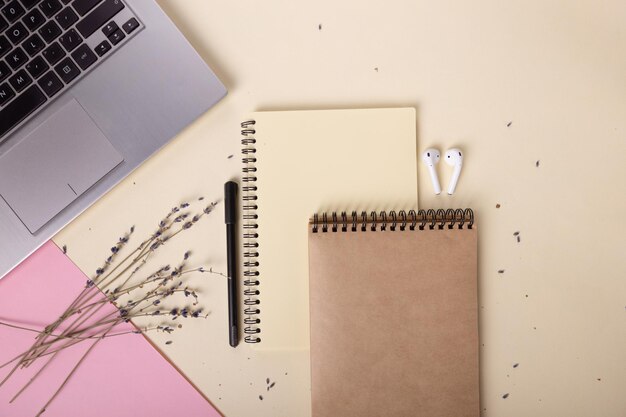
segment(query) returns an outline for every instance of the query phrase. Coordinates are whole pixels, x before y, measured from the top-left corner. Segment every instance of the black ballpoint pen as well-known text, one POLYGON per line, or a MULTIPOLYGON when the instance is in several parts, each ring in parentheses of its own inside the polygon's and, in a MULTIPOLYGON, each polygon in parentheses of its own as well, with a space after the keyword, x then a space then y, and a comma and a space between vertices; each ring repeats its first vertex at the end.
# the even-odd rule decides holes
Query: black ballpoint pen
POLYGON ((237 347, 239 332, 238 325, 237 281, 236 233, 238 232, 236 224, 237 214, 237 192, 238 188, 237 183, 230 181, 225 184, 225 217, 227 240, 228 299, 229 333, 229 342, 232 347, 237 347))

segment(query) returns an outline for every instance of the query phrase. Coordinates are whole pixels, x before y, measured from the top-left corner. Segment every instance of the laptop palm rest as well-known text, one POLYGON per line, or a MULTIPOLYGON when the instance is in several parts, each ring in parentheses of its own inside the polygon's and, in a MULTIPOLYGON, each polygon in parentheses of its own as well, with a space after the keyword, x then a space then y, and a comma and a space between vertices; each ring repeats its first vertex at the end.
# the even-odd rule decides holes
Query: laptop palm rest
POLYGON ((32 234, 36 233, 40 228, 123 161, 122 157, 115 149, 78 102, 74 98, 9 151, 0 160, 0 196, 11 208, 32 234))

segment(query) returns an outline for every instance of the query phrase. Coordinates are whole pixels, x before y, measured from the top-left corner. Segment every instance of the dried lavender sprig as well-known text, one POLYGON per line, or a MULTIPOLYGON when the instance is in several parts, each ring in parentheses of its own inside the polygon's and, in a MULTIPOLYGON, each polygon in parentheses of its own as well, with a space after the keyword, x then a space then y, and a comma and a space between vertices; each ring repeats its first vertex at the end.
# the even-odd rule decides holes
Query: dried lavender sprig
MULTIPOLYGON (((133 262, 128 266, 106 285, 109 285, 126 272, 139 260, 143 257, 143 261, 160 246, 166 241, 172 238, 182 231, 188 229, 202 217, 202 214, 209 214, 215 206, 216 203, 212 203, 206 207, 200 215, 195 215, 191 222, 187 222, 178 230, 171 235, 163 239, 159 237, 154 237, 145 241, 139 247, 143 249, 139 256, 136 257, 133 262), (158 242, 148 246, 146 243, 156 239, 158 242), (149 252, 144 252, 146 247, 149 248, 149 252)), ((160 228, 155 235, 162 235, 160 232, 167 230, 171 227, 162 221, 160 224, 160 228)), ((31 353, 26 358, 36 357, 37 353, 41 353, 37 348, 31 353)), ((106 277, 109 277, 119 266, 123 264, 125 260, 129 259, 129 256, 121 263, 108 273, 106 277)), ((183 214, 176 218, 173 222, 180 222, 187 217, 183 214)), ((177 211, 175 207, 168 215, 168 217, 177 211)), ((179 207, 183 208, 189 206, 188 204, 184 203, 179 207)), ((129 281, 130 277, 121 285, 123 286, 129 281)), ((53 331, 58 325, 48 331, 53 331)), ((92 299, 94 297, 90 297, 88 301, 92 299)), ((138 271, 137 267, 134 272, 138 271)), ((27 367, 31 362, 28 362, 27 367)), ((104 277, 101 281, 105 279, 104 277)))
MULTIPOLYGON (((122 322, 127 322, 131 319, 129 318, 143 316, 139 314, 130 315, 128 310, 124 310, 126 313, 119 316, 113 319, 101 321, 101 320, 94 325, 90 325, 87 330, 103 326, 110 324, 109 328, 105 331, 104 336, 114 327, 118 325, 122 322)), ((62 349, 60 349, 51 356, 37 372, 15 395, 10 402, 12 402, 22 394, 47 367, 62 349)), ((66 341, 64 348, 76 343, 66 341)), ((45 354, 49 346, 41 352, 39 357, 45 354)), ((23 367, 28 366, 31 362, 21 366, 23 367)), ((174 291, 167 294, 170 295, 177 291, 174 291)), ((79 332, 80 334, 86 330, 83 330, 79 332)), ((198 317, 196 314, 194 317, 198 317)), ((175 320, 177 317, 173 317, 175 320)), ((116 314, 117 312, 111 313, 116 314)), ((149 314, 142 314, 147 315, 149 314)))
MULTIPOLYGON (((58 341, 62 341, 62 337, 75 334, 80 334, 85 331, 104 325, 100 321, 90 325, 82 329, 70 332, 84 323, 96 313, 104 306, 108 299, 103 299, 103 304, 89 315, 85 317, 82 317, 80 321, 76 320, 73 322, 71 328, 67 329, 57 340, 53 340, 51 344, 45 344, 44 349, 35 353, 39 354, 43 353, 53 344, 58 341)), ((171 277, 175 276, 179 277, 183 274, 194 272, 194 270, 180 272, 183 267, 184 263, 183 263, 172 272, 171 277)), ((37 356, 34 358, 30 357, 23 361, 22 367, 29 367, 37 356)), ((184 256, 185 260, 189 257, 189 252, 186 252, 184 256)), ((145 300, 151 293, 150 291, 140 302, 145 300)), ((108 317, 116 313, 110 313, 107 317, 108 317)), ((162 271, 165 268, 162 268, 158 271, 162 271)), ((105 324, 109 323, 111 321, 107 321, 105 324)), ((158 287, 157 288, 152 291, 156 291, 158 287)), ((130 318, 132 318, 131 314, 130 318)))
MULTIPOLYGON (((189 228, 202 217, 202 214, 198 215, 197 215, 190 221, 185 222, 182 227, 181 230, 185 230, 189 228)), ((212 209, 215 205, 216 204, 211 204, 211 205, 204 209, 203 213, 208 214, 212 209)), ((46 329, 45 333, 50 333, 51 329, 50 326, 46 329)), ((184 219, 184 217, 180 217, 182 218, 177 218, 176 222, 177 221, 184 219)), ((160 244, 163 244, 168 238, 164 239, 163 240, 160 244)), ((156 244, 158 245, 151 247, 155 249, 160 245, 156 244)), ((110 271, 111 274, 114 271, 110 271)), ((177 210, 173 210, 173 212, 175 211, 177 210)))

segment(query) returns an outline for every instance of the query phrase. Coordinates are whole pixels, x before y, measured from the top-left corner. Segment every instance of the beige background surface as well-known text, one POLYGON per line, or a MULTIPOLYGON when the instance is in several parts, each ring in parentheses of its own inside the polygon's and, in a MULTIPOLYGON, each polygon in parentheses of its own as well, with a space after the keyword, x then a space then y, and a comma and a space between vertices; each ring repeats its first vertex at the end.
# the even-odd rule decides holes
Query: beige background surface
MULTIPOLYGON (((162 215, 176 202, 201 195, 220 197, 225 179, 240 176, 238 122, 252 110, 339 107, 413 106, 417 108, 418 152, 430 146, 464 148, 466 161, 456 196, 433 196, 424 166, 419 168, 420 207, 474 206, 480 223, 479 262, 482 409, 484 416, 590 416, 623 417, 626 412, 626 228, 624 184, 626 169, 626 4, 622 1, 437 1, 253 1, 161 0, 161 4, 229 88, 231 94, 55 239, 85 271, 93 271, 119 233, 132 223, 143 233, 150 233, 162 215), (512 233, 519 231, 519 244, 512 233)), ((227 347, 223 304, 224 280, 200 277, 205 304, 216 307, 209 318, 185 327, 167 347, 158 335, 153 339, 226 416, 307 416, 309 399, 302 352, 260 353, 243 346, 233 351, 227 347), (267 392, 266 377, 277 383, 267 392)), ((221 210, 190 233, 191 240, 169 249, 176 258, 188 247, 196 249, 196 261, 225 271, 223 219, 221 210)), ((443 163, 439 168, 444 188, 450 171, 443 163)), ((307 145, 294 151, 295 157, 307 157, 307 145)))

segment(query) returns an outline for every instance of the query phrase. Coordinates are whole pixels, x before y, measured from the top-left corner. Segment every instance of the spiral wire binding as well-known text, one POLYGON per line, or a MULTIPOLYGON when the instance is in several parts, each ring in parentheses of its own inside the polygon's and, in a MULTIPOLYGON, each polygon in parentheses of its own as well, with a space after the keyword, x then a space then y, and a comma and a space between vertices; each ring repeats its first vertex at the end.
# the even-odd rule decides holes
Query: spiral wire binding
POLYGON ((257 211, 258 189, 256 184, 257 178, 256 157, 255 120, 241 122, 243 175, 242 179, 243 219, 243 243, 244 255, 243 271, 244 279, 243 284, 245 288, 243 292, 244 296, 244 340, 248 343, 258 343, 262 340, 258 335, 261 331, 259 327, 260 321, 258 316, 260 312, 259 285, 258 236, 258 216, 257 211))
POLYGON ((369 215, 363 210, 360 215, 354 210, 348 218, 346 212, 342 212, 338 215, 335 211, 329 214, 325 213, 320 214, 314 214, 311 224, 313 233, 339 232, 355 232, 359 230, 363 232, 368 231, 375 232, 415 230, 442 230, 446 228, 451 229, 472 229, 474 224, 474 213, 472 209, 462 209, 414 210, 406 211, 402 210, 398 212, 392 211, 388 212, 384 211, 378 212, 372 211, 369 215))

